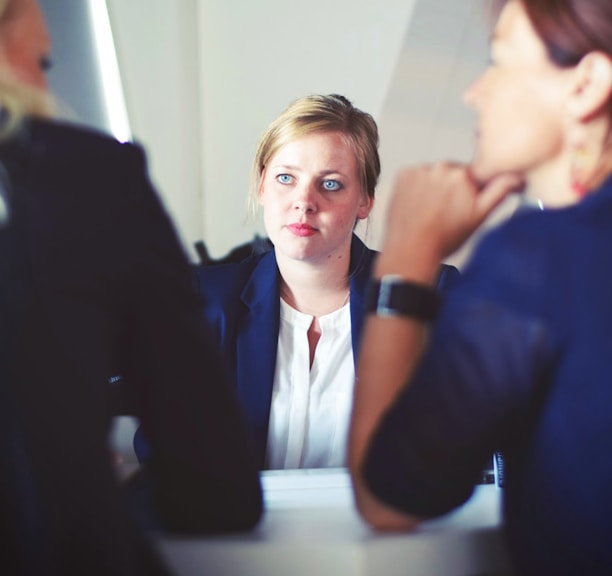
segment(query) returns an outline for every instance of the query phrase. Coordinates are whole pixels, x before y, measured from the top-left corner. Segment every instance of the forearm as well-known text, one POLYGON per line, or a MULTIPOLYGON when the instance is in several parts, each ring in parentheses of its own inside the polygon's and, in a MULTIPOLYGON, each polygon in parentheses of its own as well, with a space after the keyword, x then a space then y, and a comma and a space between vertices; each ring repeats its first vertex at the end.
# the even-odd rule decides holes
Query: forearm
MULTIPOLYGON (((366 319, 359 357, 349 447, 349 462, 357 505, 364 519, 376 527, 386 529, 408 529, 414 526, 417 519, 397 512, 382 503, 368 490, 363 478, 363 465, 371 439, 383 415, 393 402, 399 392, 407 383, 422 352, 426 338, 426 327, 424 323, 409 317, 371 315, 366 319)), ((435 257, 427 255, 422 251, 410 257, 409 250, 401 250, 401 259, 396 258, 397 250, 389 246, 377 261, 374 272, 375 280, 387 274, 398 274, 408 281, 424 284, 431 284, 440 264, 435 257)))
MULTIPOLYGON (((513 176, 502 176, 482 187, 474 179, 468 167, 452 163, 420 167, 401 171, 396 180, 387 219, 385 245, 373 271, 375 279, 390 274, 397 275, 409 282, 431 285, 442 260, 457 249, 519 182, 513 176)), ((370 316, 366 320, 360 349, 349 445, 349 461, 357 503, 361 513, 368 522, 380 528, 408 528, 414 525, 416 518, 397 513, 379 502, 369 491, 364 481, 363 470, 369 445, 382 417, 403 387, 409 384, 410 379, 424 348, 427 328, 420 321, 407 317, 382 317, 370 316)))

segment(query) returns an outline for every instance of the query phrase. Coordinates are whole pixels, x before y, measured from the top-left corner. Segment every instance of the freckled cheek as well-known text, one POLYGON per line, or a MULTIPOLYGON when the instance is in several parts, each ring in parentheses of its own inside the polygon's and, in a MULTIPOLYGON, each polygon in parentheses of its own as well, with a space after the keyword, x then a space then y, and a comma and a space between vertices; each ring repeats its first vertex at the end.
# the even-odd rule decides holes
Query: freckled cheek
POLYGON ((344 229, 352 229, 354 223, 354 219, 349 217, 351 215, 342 215, 335 219, 334 223, 334 227, 341 230, 344 229))

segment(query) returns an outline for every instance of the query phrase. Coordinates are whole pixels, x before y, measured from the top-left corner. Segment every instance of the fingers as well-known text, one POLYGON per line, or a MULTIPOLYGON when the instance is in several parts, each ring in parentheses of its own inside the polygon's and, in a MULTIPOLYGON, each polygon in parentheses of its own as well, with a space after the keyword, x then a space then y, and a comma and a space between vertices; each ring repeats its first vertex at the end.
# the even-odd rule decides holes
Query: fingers
POLYGON ((476 200, 476 212, 483 219, 495 208, 511 193, 523 188, 523 182, 521 178, 512 174, 505 174, 495 178, 487 183, 481 190, 476 200))
POLYGON ((522 187, 523 183, 519 177, 507 174, 493 178, 484 185, 478 182, 468 165, 450 162, 442 162, 405 169, 398 173, 388 211, 385 244, 389 246, 405 246, 414 241, 420 246, 427 245, 442 258, 456 251, 502 201, 512 192, 522 187))

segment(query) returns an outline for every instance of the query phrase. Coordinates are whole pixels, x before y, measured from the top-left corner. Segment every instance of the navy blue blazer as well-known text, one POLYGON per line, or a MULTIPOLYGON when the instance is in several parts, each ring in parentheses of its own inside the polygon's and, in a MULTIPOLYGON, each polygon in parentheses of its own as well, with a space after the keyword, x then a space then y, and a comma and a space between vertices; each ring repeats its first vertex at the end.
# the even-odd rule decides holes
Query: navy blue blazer
MULTIPOLYGON (((239 400, 245 415, 255 456, 261 468, 265 467, 266 447, 275 369, 280 320, 280 291, 279 274, 274 249, 264 254, 250 257, 237 264, 203 267, 197 270, 200 292, 204 301, 204 316, 214 329, 236 384, 239 400)), ((372 264, 377 252, 369 249, 355 234, 351 242, 350 261, 350 308, 353 355, 356 360, 363 320, 364 300, 372 264)), ((449 286, 459 274, 455 267, 443 265, 438 283, 439 288, 449 286)))
POLYGON ((516 575, 605 576, 612 574, 612 413, 612 178, 577 204, 562 208, 524 211, 487 234, 479 244, 458 285, 450 292, 429 332, 427 346, 408 386, 404 388, 386 413, 372 439, 364 465, 365 481, 376 496, 395 509, 424 518, 444 513, 464 502, 471 494, 483 462, 495 448, 504 454, 504 531, 516 575))
POLYGON ((252 527, 261 513, 261 489, 234 393, 226 379, 225 368, 200 313, 200 299, 176 233, 148 179, 143 150, 73 126, 30 119, 11 139, 0 142, 0 183, 11 210, 10 222, 0 227, 0 536, 0 563, 2 574, 150 576, 169 573, 135 522, 133 510, 153 509, 163 528, 190 534, 252 527), (125 377, 125 387, 152 447, 150 462, 132 480, 139 498, 132 508, 117 484, 108 447, 112 398, 108 377, 119 372, 125 377))

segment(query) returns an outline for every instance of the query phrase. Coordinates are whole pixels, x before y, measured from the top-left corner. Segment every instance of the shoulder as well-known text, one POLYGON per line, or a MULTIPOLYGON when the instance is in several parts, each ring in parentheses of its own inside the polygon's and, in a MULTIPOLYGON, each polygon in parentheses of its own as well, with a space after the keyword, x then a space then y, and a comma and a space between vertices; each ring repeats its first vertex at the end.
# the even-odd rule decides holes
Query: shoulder
POLYGON ((567 230, 565 221, 566 215, 564 210, 534 211, 511 218, 500 226, 485 234, 463 272, 458 292, 460 298, 468 294, 488 301, 494 302, 530 313, 541 310, 548 286, 553 281, 557 271, 563 270, 564 248, 567 242, 563 238, 567 230))
POLYGON ((363 274, 368 276, 374 260, 378 253, 378 252, 367 247, 366 245, 357 235, 353 234, 351 242, 350 255, 350 271, 352 276, 363 274))
POLYGON ((43 150, 48 153, 52 152, 59 156, 69 152, 84 156, 92 149, 105 152, 138 156, 142 155, 142 148, 135 144, 119 142, 110 135, 94 129, 60 121, 50 120, 28 119, 24 125, 24 132, 31 138, 33 146, 36 151, 43 150))
POLYGON ((529 273, 537 273, 541 266, 555 251, 558 245, 555 239, 559 234, 564 235, 566 210, 551 210, 546 212, 534 210, 511 218, 501 225, 486 234, 478 246, 468 268, 484 266, 492 273, 498 274, 509 273, 515 274, 519 271, 529 273))
POLYGON ((271 260, 275 263, 273 251, 249 257, 238 263, 225 264, 206 266, 200 266, 195 269, 200 293, 204 298, 206 304, 229 302, 238 298, 246 286, 251 282, 256 280, 258 270, 271 260))
POLYGON ((95 130, 63 122, 44 120, 28 119, 23 128, 21 137, 28 146, 29 159, 35 166, 37 171, 44 175, 51 173, 60 178, 63 172, 73 178, 81 177, 107 184, 109 180, 121 180, 128 181, 133 174, 141 175, 146 169, 145 154, 138 144, 121 143, 109 135, 95 130))

